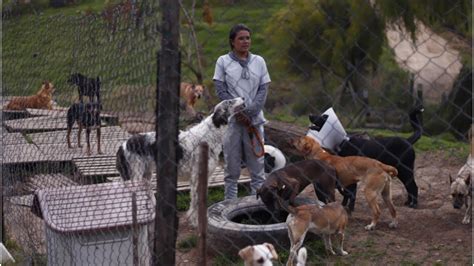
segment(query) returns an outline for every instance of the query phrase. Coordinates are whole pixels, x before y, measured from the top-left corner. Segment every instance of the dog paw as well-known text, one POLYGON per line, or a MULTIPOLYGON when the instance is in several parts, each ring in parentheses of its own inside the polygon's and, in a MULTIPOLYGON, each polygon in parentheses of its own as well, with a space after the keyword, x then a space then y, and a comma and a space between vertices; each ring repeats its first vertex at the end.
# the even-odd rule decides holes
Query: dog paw
POLYGON ((339 254, 342 256, 344 256, 349 254, 347 251, 341 250, 340 249, 339 254))
POLYGON ((462 224, 469 224, 470 222, 470 218, 466 218, 466 217, 462 220, 462 224))
POLYGON ((375 229, 375 224, 372 223, 366 226, 365 227, 366 230, 370 231, 375 229))

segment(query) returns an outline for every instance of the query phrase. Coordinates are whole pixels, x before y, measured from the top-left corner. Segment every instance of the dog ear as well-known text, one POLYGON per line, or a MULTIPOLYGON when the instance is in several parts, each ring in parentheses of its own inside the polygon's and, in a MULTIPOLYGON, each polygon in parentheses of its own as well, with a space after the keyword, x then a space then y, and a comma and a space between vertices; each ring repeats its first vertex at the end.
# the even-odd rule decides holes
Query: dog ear
POLYGON ((449 174, 449 178, 450 184, 452 184, 454 180, 451 174, 449 174))
POLYGON ((253 246, 247 246, 239 251, 238 254, 244 261, 250 261, 252 258, 253 250, 253 246))
POLYGON ((278 260, 278 254, 277 254, 275 249, 273 245, 270 243, 266 243, 266 242, 262 245, 264 245, 268 248, 272 255, 272 259, 277 260, 278 260))
POLYGON ((469 174, 465 180, 466 185, 468 185, 469 187, 471 180, 471 174, 469 174))
POLYGON ((220 108, 216 108, 212 116, 212 120, 214 125, 218 128, 222 125, 226 125, 228 122, 228 116, 226 112, 220 108))

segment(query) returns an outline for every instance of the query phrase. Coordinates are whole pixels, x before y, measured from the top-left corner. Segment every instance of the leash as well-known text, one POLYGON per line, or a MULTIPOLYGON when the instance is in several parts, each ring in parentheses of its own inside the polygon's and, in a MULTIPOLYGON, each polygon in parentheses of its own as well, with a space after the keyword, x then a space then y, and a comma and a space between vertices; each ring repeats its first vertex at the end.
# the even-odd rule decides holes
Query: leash
POLYGON ((247 129, 252 146, 252 150, 255 156, 260 157, 264 156, 265 151, 264 150, 264 144, 259 132, 256 127, 253 126, 253 125, 249 125, 248 124, 247 129), (257 150, 257 145, 258 145, 260 152, 258 151, 257 150), (255 143, 255 137, 257 139, 255 143))

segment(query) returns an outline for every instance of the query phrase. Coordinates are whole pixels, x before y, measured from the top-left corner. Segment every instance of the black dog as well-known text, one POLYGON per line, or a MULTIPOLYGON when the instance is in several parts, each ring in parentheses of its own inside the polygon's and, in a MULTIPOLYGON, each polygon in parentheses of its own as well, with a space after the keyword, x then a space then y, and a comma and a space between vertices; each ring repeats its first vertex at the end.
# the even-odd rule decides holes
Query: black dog
MULTIPOLYGON (((350 136, 349 140, 343 141, 339 146, 339 150, 335 152, 340 156, 364 156, 378 160, 383 163, 393 166, 398 169, 398 177, 404 185, 408 194, 408 199, 404 204, 412 208, 416 208, 418 203, 418 188, 414 178, 414 173, 415 153, 413 145, 421 136, 423 131, 422 126, 421 117, 417 117, 424 111, 423 106, 420 105, 412 110, 409 115, 410 123, 414 129, 413 134, 406 139, 399 137, 384 137, 368 138, 357 135, 350 136)), ((344 198, 342 205, 346 206, 349 199, 349 211, 353 211, 355 202, 357 185, 355 184, 345 188, 344 198)), ((321 116, 317 115, 310 115, 309 120, 313 123, 321 123, 321 116)), ((316 130, 317 128, 309 127, 316 130)))
POLYGON ((101 136, 101 119, 100 114, 101 104, 94 102, 85 103, 75 103, 68 109, 67 114, 67 140, 68 148, 72 148, 70 137, 71 132, 73 125, 77 122, 79 129, 77 134, 78 142, 78 147, 82 147, 81 142, 81 136, 82 130, 85 126, 86 130, 87 155, 91 155, 90 142, 90 134, 92 129, 96 129, 97 135, 98 154, 102 154, 100 142, 101 136))
POLYGON ((95 97, 98 103, 101 103, 100 96, 100 92, 101 82, 99 77, 95 78, 89 78, 79 73, 75 73, 71 75, 67 81, 69 84, 78 86, 79 100, 82 104, 83 100, 83 96, 88 96, 90 102, 93 102, 95 97))

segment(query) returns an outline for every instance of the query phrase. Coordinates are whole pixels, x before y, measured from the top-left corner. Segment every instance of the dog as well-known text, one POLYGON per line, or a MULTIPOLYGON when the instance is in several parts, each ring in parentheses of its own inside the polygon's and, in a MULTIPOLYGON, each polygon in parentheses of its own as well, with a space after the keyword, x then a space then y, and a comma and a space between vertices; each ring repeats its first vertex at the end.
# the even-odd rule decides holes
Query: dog
POLYGON ((102 154, 101 147, 101 129, 100 104, 95 102, 90 102, 85 104, 83 103, 75 103, 71 105, 67 112, 67 140, 68 148, 72 148, 70 137, 72 128, 75 123, 79 124, 78 125, 78 131, 77 135, 78 147, 82 147, 81 143, 81 139, 82 129, 85 128, 86 130, 87 155, 90 156, 91 154, 90 141, 90 136, 91 130, 96 129, 97 139, 97 150, 98 154, 102 154))
MULTIPOLYGON (((398 172, 398 177, 404 185, 408 195, 405 205, 411 208, 416 208, 418 204, 418 187, 414 178, 415 151, 413 146, 422 135, 423 131, 421 116, 424 110, 423 105, 418 105, 409 113, 410 123, 414 130, 413 134, 406 139, 399 137, 380 137, 372 138, 358 134, 349 137, 349 140, 344 141, 339 145, 339 149, 336 151, 338 156, 363 156, 378 160, 383 163, 397 168, 398 172)), ((342 204, 346 206, 349 199, 348 209, 353 212, 355 203, 357 184, 355 184, 346 188, 345 196, 342 204)), ((325 121, 321 116, 315 115, 310 115, 309 119, 313 124, 309 129, 319 130, 325 121)))
POLYGON ((365 183, 365 197, 372 211, 372 222, 364 228, 367 230, 373 230, 377 223, 381 212, 377 202, 377 196, 381 195, 391 214, 392 220, 388 227, 393 228, 397 227, 396 211, 391 198, 391 177, 395 177, 398 173, 396 168, 392 166, 386 165, 374 159, 358 156, 353 156, 343 157, 331 154, 325 151, 317 141, 308 136, 304 136, 293 142, 295 148, 303 154, 306 158, 323 160, 334 167, 340 182, 343 188, 361 181, 365 183))
POLYGON ((89 78, 79 73, 72 73, 67 80, 68 84, 79 86, 78 87, 79 101, 83 104, 83 96, 88 96, 90 102, 96 101, 101 104, 100 91, 101 85, 101 81, 99 77, 93 78, 89 78))
MULTIPOLYGON (((197 211, 198 207, 197 190, 199 151, 198 147, 201 142, 207 142, 209 146, 208 175, 211 175, 217 166, 219 161, 219 155, 222 149, 223 138, 227 128, 228 121, 231 117, 245 108, 244 100, 240 97, 220 102, 214 107, 213 112, 198 124, 193 126, 186 130, 179 133, 179 150, 182 154, 178 167, 178 176, 190 179, 191 201, 190 208, 187 213, 187 217, 193 226, 197 226, 197 211)), ((124 180, 143 179, 149 182, 151 181, 152 173, 155 168, 155 161, 157 154, 155 132, 147 132, 149 133, 138 134, 131 137, 122 144, 117 151, 116 164, 117 169, 124 180)))
POLYGON ((279 169, 283 168, 286 164, 286 158, 280 149, 277 148, 271 145, 264 144, 264 171, 266 178, 272 172, 279 169))
POLYGON ((303 244, 306 235, 308 231, 322 236, 325 246, 326 251, 331 254, 335 255, 332 245, 331 237, 336 236, 338 237, 338 246, 337 253, 344 256, 349 253, 343 249, 345 229, 348 223, 348 214, 342 205, 337 202, 332 202, 322 206, 315 204, 303 205, 296 207, 289 206, 290 213, 287 218, 286 223, 288 230, 288 234, 290 241, 290 254, 286 265, 294 265, 295 258, 297 257, 297 251, 303 244))
POLYGON ((203 96, 204 91, 204 87, 203 85, 187 83, 188 82, 181 82, 180 87, 180 95, 184 102, 185 108, 186 111, 193 115, 196 113, 194 108, 197 101, 199 99, 203 96))
POLYGON ((307 249, 305 247, 301 247, 298 252, 297 259, 297 261, 296 266, 304 266, 306 265, 307 257, 307 249))
POLYGON ((454 180, 451 175, 449 175, 450 181, 450 191, 452 198, 453 208, 458 209, 462 208, 463 205, 466 205, 466 211, 463 219, 461 224, 468 224, 471 222, 472 212, 472 180, 471 182, 472 174, 472 169, 473 163, 471 153, 466 162, 457 174, 456 178, 454 180))
POLYGON ((269 243, 265 243, 258 245, 248 246, 240 250, 238 254, 244 261, 244 266, 270 266, 274 264, 270 260, 278 260, 278 256, 275 249, 273 245, 269 243))
POLYGON ((273 213, 287 210, 286 202, 295 207, 295 198, 308 184, 313 184, 315 192, 319 200, 326 203, 335 201, 336 171, 332 166, 323 161, 310 159, 296 162, 273 172, 267 177, 262 185, 256 192, 257 199, 261 198, 267 209, 273 213))
POLYGON ((6 110, 26 110, 26 108, 48 109, 51 110, 52 108, 52 95, 55 90, 54 85, 48 81, 44 81, 39 91, 35 95, 27 96, 17 96, 12 98, 5 107, 6 110))

